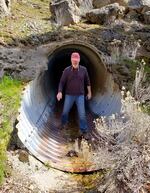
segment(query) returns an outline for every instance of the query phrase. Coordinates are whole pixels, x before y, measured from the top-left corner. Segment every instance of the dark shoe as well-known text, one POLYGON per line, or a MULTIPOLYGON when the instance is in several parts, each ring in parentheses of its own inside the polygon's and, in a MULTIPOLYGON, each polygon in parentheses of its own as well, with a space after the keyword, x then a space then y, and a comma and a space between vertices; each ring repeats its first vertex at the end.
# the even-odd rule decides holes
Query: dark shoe
POLYGON ((61 124, 59 127, 60 130, 63 130, 68 128, 69 124, 67 123, 65 124, 61 124))

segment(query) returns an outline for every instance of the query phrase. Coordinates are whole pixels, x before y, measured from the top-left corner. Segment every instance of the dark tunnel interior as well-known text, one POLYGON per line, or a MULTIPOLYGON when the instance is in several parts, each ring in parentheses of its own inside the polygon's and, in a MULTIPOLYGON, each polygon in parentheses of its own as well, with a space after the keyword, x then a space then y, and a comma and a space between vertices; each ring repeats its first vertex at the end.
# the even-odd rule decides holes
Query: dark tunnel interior
MULTIPOLYGON (((53 54, 54 55, 50 56, 48 66, 48 74, 49 80, 48 80, 51 84, 52 87, 51 88, 54 92, 56 97, 58 90, 59 82, 63 71, 66 67, 71 65, 71 56, 72 52, 77 52, 79 53, 81 58, 80 61, 80 65, 82 65, 86 67, 87 68, 91 83, 92 92, 93 94, 95 90, 93 85, 96 85, 96 80, 92 77, 95 77, 91 75, 96 74, 96 70, 91 64, 93 63, 89 60, 91 59, 87 56, 81 51, 77 49, 70 48, 66 48, 53 54)), ((65 89, 63 89, 63 98, 59 103, 56 99, 55 107, 55 111, 58 111, 58 108, 61 112, 62 110, 64 101, 65 89)), ((77 109, 75 105, 76 104, 74 104, 70 112, 71 121, 72 119, 76 120, 77 118, 77 109)), ((87 89, 85 85, 85 97, 87 93, 87 89)), ((86 110, 88 110, 87 100, 85 104, 86 106, 86 110)))
MULTIPOLYGON (((101 90, 104 90, 105 74, 106 73, 104 69, 102 68, 98 68, 102 65, 100 65, 97 63, 95 64, 92 59, 94 59, 92 57, 81 50, 76 48, 66 48, 58 50, 49 56, 48 69, 47 73, 46 71, 48 78, 46 79, 46 83, 47 81, 51 84, 51 88, 49 89, 53 90, 55 97, 56 97, 58 91, 58 87, 61 76, 63 71, 67 66, 71 65, 71 56, 72 52, 78 52, 80 55, 80 65, 82 65, 86 67, 89 75, 91 84, 92 96, 93 96, 98 92, 101 90)), ((58 108, 61 112, 62 111, 65 95, 64 88, 63 93, 63 98, 59 103, 56 99, 55 101, 54 106, 54 111, 58 111, 58 108)), ((76 121, 77 115, 77 109, 75 105, 76 104, 74 104, 70 112, 71 121, 73 118, 74 117, 76 121)), ((87 112, 89 109, 88 102, 89 101, 85 100, 85 106, 87 112)), ((85 85, 85 97, 87 94, 87 89, 85 85)))
POLYGON ((71 53, 74 52, 79 52, 80 56, 81 56, 80 65, 82 65, 86 67, 88 71, 91 83, 92 88, 92 92, 94 92, 94 90, 93 85, 97 85, 96 84, 95 80, 92 75, 96 73, 95 72, 96 69, 92 67, 91 62, 89 57, 84 54, 84 53, 77 49, 66 48, 66 49, 59 51, 58 52, 53 54, 49 59, 48 69, 50 81, 52 85, 52 89, 56 91, 54 92, 57 93, 58 87, 59 82, 63 71, 67 66, 71 65, 71 53))

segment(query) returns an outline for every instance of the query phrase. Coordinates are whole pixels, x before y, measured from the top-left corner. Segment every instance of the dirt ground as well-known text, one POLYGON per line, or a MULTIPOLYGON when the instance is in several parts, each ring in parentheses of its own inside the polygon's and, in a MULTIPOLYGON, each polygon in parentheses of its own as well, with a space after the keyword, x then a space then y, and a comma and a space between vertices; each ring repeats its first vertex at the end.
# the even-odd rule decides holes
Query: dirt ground
POLYGON ((94 184, 102 177, 98 173, 86 175, 66 173, 52 168, 49 168, 45 166, 31 155, 29 155, 29 162, 24 163, 19 160, 18 157, 18 152, 12 152, 14 151, 10 152, 7 152, 8 160, 8 168, 7 177, 6 177, 2 187, 0 189, 0 193, 70 193, 79 193, 83 192, 88 193, 92 193, 92 192, 96 193, 97 191, 94 184))

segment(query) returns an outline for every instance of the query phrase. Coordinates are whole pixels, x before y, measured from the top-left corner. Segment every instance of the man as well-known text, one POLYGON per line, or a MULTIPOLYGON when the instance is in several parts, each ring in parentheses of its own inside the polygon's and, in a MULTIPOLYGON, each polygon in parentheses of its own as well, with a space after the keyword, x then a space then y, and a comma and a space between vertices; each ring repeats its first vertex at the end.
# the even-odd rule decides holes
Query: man
POLYGON ((73 106, 74 102, 76 103, 79 117, 79 121, 80 131, 82 135, 85 139, 88 139, 88 129, 86 117, 85 108, 85 102, 84 98, 85 92, 85 84, 87 87, 88 92, 87 97, 87 99, 90 100, 92 96, 91 91, 91 86, 89 76, 86 67, 79 65, 80 61, 80 57, 79 53, 75 52, 74 51, 71 55, 71 63, 72 65, 64 69, 63 73, 60 80, 57 97, 57 98, 59 102, 62 98, 62 92, 65 86, 65 98, 62 116, 61 119, 62 127, 64 127, 68 122, 68 115, 72 106, 73 106))

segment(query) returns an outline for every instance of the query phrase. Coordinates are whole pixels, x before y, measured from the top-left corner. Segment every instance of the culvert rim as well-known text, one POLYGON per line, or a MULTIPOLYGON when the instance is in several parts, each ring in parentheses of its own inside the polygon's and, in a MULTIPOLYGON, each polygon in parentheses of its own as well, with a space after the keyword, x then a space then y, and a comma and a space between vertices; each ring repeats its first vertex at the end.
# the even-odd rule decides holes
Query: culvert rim
POLYGON ((100 51, 93 45, 89 43, 77 40, 68 40, 64 41, 61 42, 57 43, 55 43, 57 44, 48 50, 48 56, 47 54, 48 58, 55 50, 60 48, 64 46, 75 45, 83 46, 88 48, 96 54, 99 58, 101 62, 107 71, 107 67, 106 66, 103 62, 101 58, 101 54, 100 56, 101 51, 100 51))
MULTIPOLYGON (((32 154, 44 163, 48 163, 54 168, 58 169, 62 171, 80 173, 96 171, 101 170, 100 166, 95 163, 88 160, 84 161, 78 159, 78 161, 73 158, 62 158, 65 156, 69 149, 70 142, 67 142, 63 135, 59 133, 56 122, 59 119, 55 119, 54 114, 52 110, 53 101, 54 97, 53 92, 48 96, 43 93, 43 88, 47 88, 44 81, 47 80, 48 75, 46 73, 47 71, 40 74, 28 85, 24 91, 23 99, 21 103, 20 114, 18 118, 18 125, 17 123, 18 133, 19 137, 23 143, 32 154), (62 150, 62 154, 58 153, 62 150), (55 148, 58 149, 58 151, 55 151, 55 148), (54 143, 54 145, 51 144, 54 143)), ((66 41, 56 45, 55 47, 49 49, 48 52, 47 57, 50 58, 52 54, 59 52, 62 48, 67 47, 76 46, 83 47, 90 50, 89 52, 93 52, 92 56, 96 55, 103 68, 108 74, 105 81, 104 79, 104 84, 108 84, 108 92, 101 93, 97 98, 93 99, 90 104, 92 111, 95 110, 94 113, 100 115, 112 113, 120 110, 120 91, 115 89, 115 84, 112 80, 111 74, 108 73, 106 68, 102 61, 97 49, 92 45, 74 40, 72 41, 66 41), (107 104, 110 103, 110 105, 107 104)), ((90 135, 96 140, 100 140, 98 133, 94 127, 93 129, 91 125, 92 129, 90 135)), ((88 120, 92 125, 93 117, 89 112, 87 115, 88 120)), ((91 142, 93 146, 96 146, 96 142, 91 142)), ((97 65, 93 63, 92 65, 97 65)), ((96 67, 99 68, 100 65, 96 67)))

